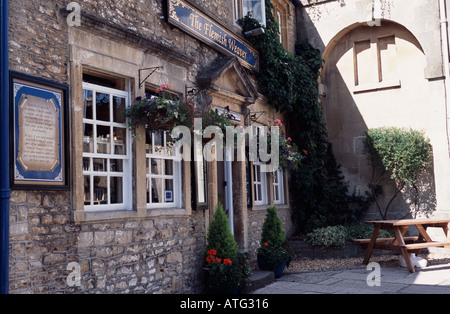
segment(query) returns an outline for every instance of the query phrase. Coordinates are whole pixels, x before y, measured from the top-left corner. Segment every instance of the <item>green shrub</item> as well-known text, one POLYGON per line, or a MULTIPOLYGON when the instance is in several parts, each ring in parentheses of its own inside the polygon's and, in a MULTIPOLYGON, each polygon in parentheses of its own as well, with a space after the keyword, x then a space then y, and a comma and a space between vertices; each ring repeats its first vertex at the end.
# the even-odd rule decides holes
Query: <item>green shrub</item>
POLYGON ((276 247, 280 247, 284 245, 286 241, 285 235, 280 218, 278 217, 277 208, 275 207, 268 207, 267 210, 267 214, 263 225, 261 237, 261 243, 269 242, 276 247))
MULTIPOLYGON (((315 229, 310 233, 307 234, 307 238, 310 243, 314 246, 342 248, 346 245, 347 241, 354 239, 371 239, 374 228, 372 225, 364 224, 354 224, 345 226, 341 225, 324 227, 315 229)), ((380 230, 378 237, 383 238, 389 238, 394 237, 393 231, 380 230)))
MULTIPOLYGON (((346 226, 347 235, 347 239, 349 240, 354 239, 370 239, 372 236, 373 231, 375 226, 371 225, 362 223, 361 224, 357 224, 346 226)), ((387 238, 394 237, 394 232, 392 231, 384 230, 380 230, 378 237, 383 238, 387 238)))
POLYGON ((309 241, 313 246, 332 247, 341 248, 345 247, 347 240, 347 232, 345 226, 328 226, 330 227, 319 228, 312 231, 312 232, 306 235, 309 241))
POLYGON ((266 217, 263 226, 261 238, 261 245, 258 251, 258 256, 264 258, 265 262, 262 270, 272 270, 284 262, 286 262, 286 266, 289 266, 292 261, 295 257, 293 250, 288 247, 280 218, 278 217, 277 208, 273 206, 268 208, 266 217))
POLYGON ((224 211, 222 203, 218 203, 215 208, 214 219, 211 223, 208 230, 207 239, 207 245, 205 251, 206 256, 206 252, 212 249, 217 251, 217 257, 224 259, 225 258, 233 258, 237 256, 238 252, 238 246, 231 232, 229 225, 229 221, 224 211))

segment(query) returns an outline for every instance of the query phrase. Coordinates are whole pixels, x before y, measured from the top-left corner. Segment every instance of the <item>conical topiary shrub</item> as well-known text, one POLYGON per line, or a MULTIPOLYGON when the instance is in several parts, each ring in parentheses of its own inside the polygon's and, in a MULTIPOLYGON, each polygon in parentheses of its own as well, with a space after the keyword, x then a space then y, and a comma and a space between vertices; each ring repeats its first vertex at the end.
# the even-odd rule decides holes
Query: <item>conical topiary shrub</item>
POLYGON ((206 248, 205 253, 211 249, 216 250, 217 252, 217 257, 222 258, 234 258, 238 253, 238 246, 231 232, 229 225, 229 220, 224 211, 222 204, 218 203, 215 208, 214 219, 211 223, 208 230, 207 239, 207 244, 206 248))
POLYGON ((270 242, 272 246, 280 247, 284 245, 286 240, 285 238, 285 234, 283 229, 282 222, 278 216, 277 207, 267 207, 267 214, 263 226, 261 238, 262 243, 270 242))
POLYGON ((267 210, 267 214, 263 226, 261 238, 261 246, 258 250, 258 265, 261 270, 271 270, 275 271, 275 277, 277 278, 281 277, 285 266, 289 266, 291 262, 295 257, 295 255, 291 249, 287 245, 284 232, 281 221, 278 215, 276 207, 269 207, 267 210))
POLYGON ((230 229, 228 218, 223 210, 223 206, 219 203, 215 208, 214 219, 209 226, 207 238, 207 244, 204 255, 204 269, 207 271, 206 276, 206 291, 213 294, 230 293, 237 290, 242 281, 251 275, 251 269, 248 264, 244 255, 238 252, 238 246, 230 229))

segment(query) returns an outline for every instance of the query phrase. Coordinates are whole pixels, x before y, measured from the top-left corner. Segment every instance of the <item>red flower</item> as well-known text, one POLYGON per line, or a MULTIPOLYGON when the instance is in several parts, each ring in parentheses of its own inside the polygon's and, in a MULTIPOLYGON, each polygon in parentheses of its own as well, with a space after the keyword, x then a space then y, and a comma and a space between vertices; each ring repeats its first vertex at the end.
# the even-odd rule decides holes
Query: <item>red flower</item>
POLYGON ((266 241, 264 244, 265 246, 269 246, 269 245, 266 241))
POLYGON ((216 258, 217 263, 221 263, 221 259, 220 258, 216 258))
POLYGON ((210 255, 206 257, 206 261, 210 264, 215 262, 216 260, 216 258, 214 256, 210 255))
POLYGON ((229 259, 224 259, 224 262, 222 262, 226 265, 230 265, 231 266, 232 265, 232 261, 229 259))
POLYGON ((208 250, 207 255, 217 256, 215 255, 217 255, 217 251, 213 249, 209 249, 211 250, 208 250))

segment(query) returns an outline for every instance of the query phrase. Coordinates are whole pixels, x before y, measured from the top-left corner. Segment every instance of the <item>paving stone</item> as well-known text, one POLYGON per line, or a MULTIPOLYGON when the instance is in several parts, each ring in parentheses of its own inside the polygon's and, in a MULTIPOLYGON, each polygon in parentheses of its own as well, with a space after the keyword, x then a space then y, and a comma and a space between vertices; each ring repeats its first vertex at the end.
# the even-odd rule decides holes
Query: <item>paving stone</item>
POLYGON ((384 267, 381 269, 380 286, 369 286, 367 280, 371 272, 366 270, 362 271, 361 268, 345 270, 335 270, 307 272, 286 275, 272 284, 262 289, 255 291, 256 294, 293 294, 291 293, 304 294, 316 293, 325 294, 450 294, 450 264, 429 267, 410 274, 406 269, 399 267, 384 267))

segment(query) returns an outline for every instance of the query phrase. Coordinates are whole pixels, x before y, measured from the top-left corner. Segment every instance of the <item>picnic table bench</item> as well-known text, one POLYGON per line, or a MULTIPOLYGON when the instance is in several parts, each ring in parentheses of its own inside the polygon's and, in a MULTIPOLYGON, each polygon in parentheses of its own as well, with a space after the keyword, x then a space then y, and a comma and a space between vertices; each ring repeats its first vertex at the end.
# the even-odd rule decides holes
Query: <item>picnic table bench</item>
POLYGON ((419 254, 422 249, 426 248, 435 247, 450 248, 450 237, 448 224, 450 223, 450 219, 405 219, 402 220, 367 221, 366 223, 374 225, 374 230, 371 239, 358 239, 354 241, 363 244, 368 243, 367 251, 363 263, 367 265, 372 255, 373 249, 380 249, 401 252, 405 260, 408 270, 414 274, 415 270, 410 257, 410 253, 419 254), (426 231, 430 227, 442 228, 447 239, 446 241, 433 241, 426 231), (395 238, 378 238, 379 230, 394 230, 395 238), (415 226, 419 232, 419 237, 404 237, 404 235, 410 226, 415 226))

